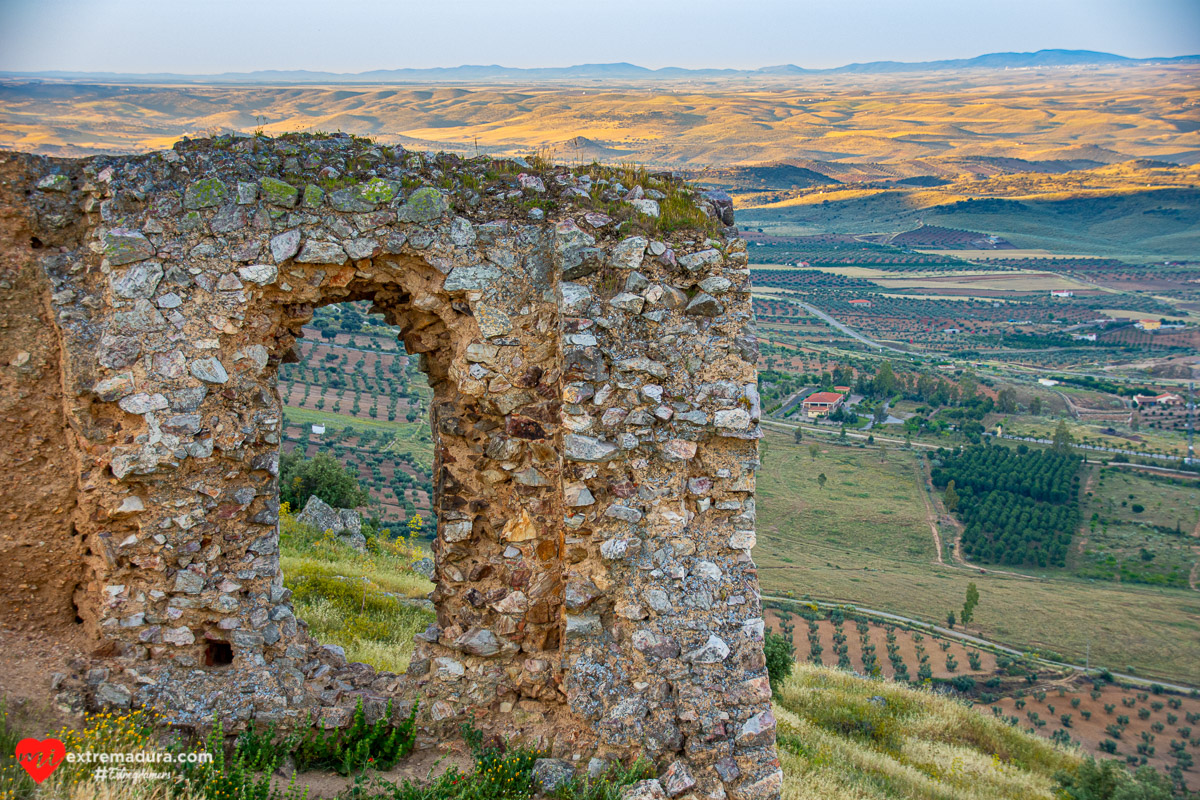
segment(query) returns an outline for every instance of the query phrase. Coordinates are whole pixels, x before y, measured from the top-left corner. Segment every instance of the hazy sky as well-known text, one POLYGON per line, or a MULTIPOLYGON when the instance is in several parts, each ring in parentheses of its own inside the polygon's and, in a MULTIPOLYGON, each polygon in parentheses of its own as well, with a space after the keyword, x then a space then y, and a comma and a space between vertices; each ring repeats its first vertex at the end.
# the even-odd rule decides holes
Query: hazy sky
POLYGON ((523 67, 626 61, 650 67, 672 66, 749 68, 786 63, 819 68, 872 60, 914 61, 966 57, 994 51, 1030 51, 1045 48, 1093 49, 1137 57, 1200 54, 1200 0, 691 0, 311 0, 0 0, 0 70, 47 70, 209 73, 263 69, 304 69, 351 72, 385 68, 495 64, 523 67))

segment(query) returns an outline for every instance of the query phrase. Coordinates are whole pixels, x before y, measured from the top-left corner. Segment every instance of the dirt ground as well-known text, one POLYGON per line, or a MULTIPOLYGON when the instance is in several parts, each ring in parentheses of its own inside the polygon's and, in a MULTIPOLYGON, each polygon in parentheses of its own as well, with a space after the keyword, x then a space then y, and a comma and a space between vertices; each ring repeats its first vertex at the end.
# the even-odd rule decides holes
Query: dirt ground
MULTIPOLYGON (((474 762, 460 742, 452 742, 443 749, 420 750, 413 753, 387 772, 372 773, 368 781, 376 780, 391 784, 403 784, 406 780, 421 784, 439 776, 452 768, 470 772, 474 762)), ((354 783, 354 779, 330 772, 312 771, 300 773, 295 776, 295 785, 308 788, 307 800, 321 798, 333 798, 342 793, 354 783)), ((285 792, 292 778, 278 775, 273 780, 274 786, 281 792, 285 792)))
POLYGON ((70 722, 70 718, 53 706, 52 699, 51 680, 54 673, 66 671, 67 661, 86 655, 95 645, 80 625, 59 628, 51 638, 40 631, 21 631, 5 624, 0 626, 0 700, 13 718, 13 728, 42 735, 59 729, 70 722))

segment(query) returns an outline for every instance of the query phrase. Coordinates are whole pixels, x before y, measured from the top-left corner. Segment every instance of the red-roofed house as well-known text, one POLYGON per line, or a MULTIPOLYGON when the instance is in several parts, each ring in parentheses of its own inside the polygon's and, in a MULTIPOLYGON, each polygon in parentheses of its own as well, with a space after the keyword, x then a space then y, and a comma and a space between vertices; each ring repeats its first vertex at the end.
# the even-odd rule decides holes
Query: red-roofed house
POLYGON ((839 407, 843 400, 843 395, 835 392, 816 392, 803 399, 802 408, 808 417, 815 418, 827 415, 839 407))
POLYGON ((1134 404, 1140 407, 1148 405, 1170 406, 1183 405, 1183 399, 1180 395, 1167 392, 1156 395, 1134 395, 1133 400, 1134 404))

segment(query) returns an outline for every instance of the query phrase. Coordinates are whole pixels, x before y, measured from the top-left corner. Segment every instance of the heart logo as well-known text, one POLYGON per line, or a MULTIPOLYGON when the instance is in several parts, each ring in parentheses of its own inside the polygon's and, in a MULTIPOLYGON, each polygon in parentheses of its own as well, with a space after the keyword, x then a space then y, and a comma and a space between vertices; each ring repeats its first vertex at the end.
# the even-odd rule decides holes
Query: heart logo
POLYGON ((55 771, 65 758, 65 747, 59 739, 49 738, 41 741, 31 738, 27 738, 22 740, 17 744, 15 754, 18 761, 36 783, 40 784, 55 771))

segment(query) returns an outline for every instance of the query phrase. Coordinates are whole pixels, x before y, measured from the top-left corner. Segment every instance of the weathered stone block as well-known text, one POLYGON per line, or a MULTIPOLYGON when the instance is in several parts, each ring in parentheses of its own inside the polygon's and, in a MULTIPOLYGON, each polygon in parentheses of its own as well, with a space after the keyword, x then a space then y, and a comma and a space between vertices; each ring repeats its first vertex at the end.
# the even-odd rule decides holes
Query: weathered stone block
POLYGON ((225 200, 228 193, 228 188, 220 179, 211 177, 201 179, 191 183, 186 188, 183 203, 185 209, 199 209, 220 206, 225 200))
POLYGON ((104 249, 105 255, 110 264, 117 266, 144 260, 153 257, 155 253, 153 246, 143 234, 137 231, 119 228, 115 228, 104 233, 104 249))

